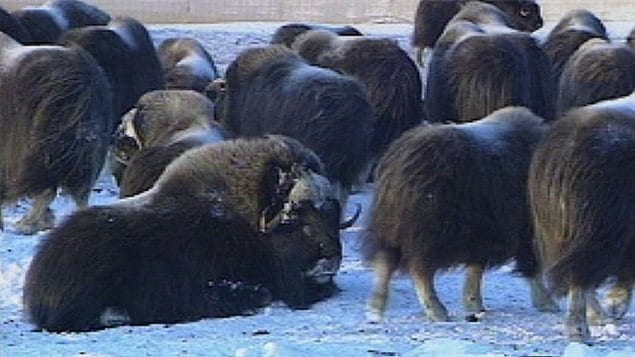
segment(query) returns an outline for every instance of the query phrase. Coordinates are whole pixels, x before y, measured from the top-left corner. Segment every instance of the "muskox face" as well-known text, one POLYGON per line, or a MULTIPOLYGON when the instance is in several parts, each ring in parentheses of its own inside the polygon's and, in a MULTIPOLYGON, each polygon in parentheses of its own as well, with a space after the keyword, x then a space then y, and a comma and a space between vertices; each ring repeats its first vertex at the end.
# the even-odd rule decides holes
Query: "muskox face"
POLYGON ((532 0, 523 0, 519 1, 496 1, 495 5, 509 15, 509 19, 511 22, 512 27, 521 31, 532 32, 543 26, 543 20, 541 14, 540 6, 532 0))

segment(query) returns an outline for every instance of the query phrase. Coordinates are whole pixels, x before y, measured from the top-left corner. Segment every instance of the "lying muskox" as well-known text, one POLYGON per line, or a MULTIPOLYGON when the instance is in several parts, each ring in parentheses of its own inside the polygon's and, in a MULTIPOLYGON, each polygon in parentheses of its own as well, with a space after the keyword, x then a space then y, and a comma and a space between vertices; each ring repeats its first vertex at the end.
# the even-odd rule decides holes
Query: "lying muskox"
POLYGON ((242 139, 209 145, 188 151, 170 165, 152 190, 107 206, 93 207, 77 212, 52 231, 39 248, 29 268, 24 288, 24 305, 27 316, 38 328, 50 331, 80 331, 98 329, 117 323, 138 325, 154 323, 172 323, 247 313, 267 303, 270 297, 281 300, 292 308, 305 308, 338 292, 332 277, 338 270, 341 259, 341 246, 339 238, 339 206, 317 156, 296 141, 285 137, 242 139))
POLYGON ((166 89, 188 89, 203 93, 208 85, 214 80, 220 77, 219 72, 211 56, 203 46, 195 38, 168 38, 161 43, 157 50, 166 80, 166 89))
POLYGON ((552 65, 552 71, 555 84, 559 83, 562 71, 565 65, 570 58, 578 49, 583 44, 587 41, 594 38, 609 40, 606 29, 602 21, 589 11, 579 9, 570 11, 563 17, 549 34, 542 46, 545 53, 549 59, 552 65))
MULTIPOLYGON (((415 14, 414 25, 414 30, 411 42, 412 46, 416 48, 416 59, 418 64, 423 65, 424 61, 423 56, 426 49, 433 48, 448 22, 454 17, 469 0, 420 0, 415 14)), ((510 26, 521 31, 532 32, 542 27, 543 23, 540 6, 533 0, 481 0, 484 2, 492 4, 499 8, 509 16, 510 22, 510 26)))
POLYGON ((113 156, 117 164, 113 172, 120 188, 120 197, 129 197, 147 190, 152 187, 169 163, 189 149, 226 139, 227 135, 220 125, 214 119, 214 107, 212 102, 201 94, 190 90, 161 90, 147 93, 138 100, 137 107, 126 115, 115 136, 113 156))
POLYGON ((527 177, 533 149, 542 136, 542 120, 524 107, 500 109, 486 118, 471 123, 422 125, 407 132, 392 144, 380 162, 375 173, 376 191, 368 227, 362 241, 365 260, 373 264, 376 280, 369 307, 370 319, 381 319, 386 308, 390 281, 397 270, 402 269, 412 277, 421 304, 425 307, 427 316, 434 321, 445 321, 449 319, 448 312, 437 296, 434 286, 434 277, 437 272, 463 265, 467 268, 467 276, 463 292, 463 306, 470 320, 475 319, 484 309, 481 290, 481 280, 485 270, 515 259, 519 273, 529 279, 534 307, 543 310, 552 310, 557 308, 542 285, 532 246, 531 223, 526 194, 527 177))
POLYGON ((537 150, 531 164, 529 179, 529 190, 537 242, 544 270, 554 292, 560 295, 568 294, 569 310, 565 323, 566 333, 571 340, 588 342, 590 337, 587 319, 587 304, 597 316, 599 308, 595 295, 595 289, 609 277, 617 278, 617 284, 609 293, 608 311, 612 318, 621 318, 627 312, 632 296, 632 288, 635 281, 635 200, 635 156, 635 91, 630 96, 603 102, 570 111, 562 118, 556 121, 537 150))
POLYGON ((86 26, 97 25, 106 25, 111 19, 110 15, 93 5, 77 0, 48 0, 43 5, 34 7, 25 7, 12 13, 25 27, 29 31, 31 44, 39 44, 54 43, 66 31, 70 29, 86 26))
POLYGON ((425 93, 425 104, 427 120, 434 122, 444 122, 449 121, 464 122, 482 118, 497 109, 510 105, 527 107, 546 120, 551 120, 554 115, 554 98, 555 84, 552 79, 550 62, 535 40, 527 33, 517 31, 511 28, 512 22, 508 15, 492 5, 479 2, 470 2, 462 7, 461 11, 449 22, 444 32, 439 39, 431 58, 425 93))
POLYGON ((363 34, 357 29, 351 26, 336 27, 312 24, 298 23, 290 23, 281 26, 275 31, 269 44, 281 44, 290 48, 296 38, 306 32, 313 30, 318 30, 327 31, 340 36, 363 36, 363 34))
POLYGON ((104 70, 112 87, 114 111, 116 115, 113 127, 118 125, 119 118, 132 108, 137 101, 143 94, 152 90, 163 89, 165 85, 162 69, 156 51, 146 27, 135 19, 127 17, 117 17, 106 26, 91 26, 74 29, 67 32, 59 39, 58 43, 67 46, 77 46, 81 47, 90 53, 104 70))
POLYGON ((388 39, 368 38, 364 37, 340 41, 336 35, 326 31, 309 31, 302 35, 293 43, 292 48, 312 64, 332 69, 355 78, 365 87, 369 101, 373 108, 373 137, 371 141, 371 153, 374 158, 378 158, 387 148, 390 143, 404 132, 420 123, 422 118, 422 88, 421 77, 416 65, 405 51, 394 41, 388 39))
POLYGON ((600 39, 592 39, 584 44, 575 52, 564 66, 558 87, 557 104, 557 115, 562 115, 569 109, 595 103, 599 101, 621 97, 630 94, 635 88, 635 50, 623 44, 612 44, 600 39))
POLYGON ((23 197, 31 197, 34 201, 30 212, 16 226, 16 231, 29 234, 54 226, 54 217, 49 207, 60 188, 70 195, 79 207, 87 205, 90 191, 102 167, 110 138, 112 117, 110 88, 104 74, 92 57, 81 49, 56 46, 23 46, 7 35, 0 33, 0 125, 0 207, 23 197))
POLYGON ((315 152, 324 163, 327 177, 334 183, 343 204, 351 185, 366 179, 371 156, 369 152, 372 135, 372 109, 365 92, 358 81, 329 69, 312 66, 291 50, 281 45, 264 46, 245 50, 227 67, 224 83, 215 99, 223 109, 219 120, 233 136, 259 136, 270 133, 293 137, 315 152))
POLYGON ((19 20, 12 14, 2 7, 0 5, 0 31, 8 35, 18 42, 25 44, 30 42, 30 34, 19 20))

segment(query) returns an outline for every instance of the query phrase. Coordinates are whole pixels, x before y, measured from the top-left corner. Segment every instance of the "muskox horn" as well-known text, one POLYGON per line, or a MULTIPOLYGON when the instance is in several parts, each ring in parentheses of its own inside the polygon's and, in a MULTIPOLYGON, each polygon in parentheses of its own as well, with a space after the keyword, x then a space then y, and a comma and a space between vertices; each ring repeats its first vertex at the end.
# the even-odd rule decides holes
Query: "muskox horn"
POLYGON ((282 208, 271 218, 267 218, 271 215, 272 205, 264 209, 260 217, 259 230, 263 233, 271 233, 277 230, 279 231, 283 228, 288 231, 296 227, 299 221, 295 210, 297 209, 293 203, 285 202, 282 208))
POLYGON ((290 202, 298 204, 309 200, 313 206, 318 209, 322 207, 328 198, 332 196, 332 189, 329 180, 321 175, 315 173, 309 170, 302 170, 299 175, 299 177, 289 193, 288 200, 290 202))
POLYGON ((356 212, 349 218, 343 222, 341 222, 339 228, 343 230, 343 229, 347 229, 353 226, 356 221, 357 221, 361 214, 362 207, 360 203, 356 203, 356 212))

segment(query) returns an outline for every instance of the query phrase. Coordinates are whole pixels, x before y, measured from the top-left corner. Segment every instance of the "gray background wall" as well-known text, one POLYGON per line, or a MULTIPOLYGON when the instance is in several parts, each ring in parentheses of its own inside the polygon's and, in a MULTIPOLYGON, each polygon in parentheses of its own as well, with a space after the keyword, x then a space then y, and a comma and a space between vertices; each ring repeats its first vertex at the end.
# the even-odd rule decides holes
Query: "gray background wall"
MULTIPOLYGON (((88 1, 115 15, 126 14, 137 18, 146 23, 205 23, 235 21, 307 21, 329 23, 392 22, 411 22, 418 0, 351 0, 347 1, 335 0, 95 0, 88 1)), ((543 15, 547 21, 555 21, 566 11, 573 8, 586 8, 594 12, 605 21, 623 21, 635 23, 635 0, 538 0, 543 9, 543 15)), ((45 0, 4 0, 1 5, 9 9, 16 9, 24 6, 42 4, 45 0)))

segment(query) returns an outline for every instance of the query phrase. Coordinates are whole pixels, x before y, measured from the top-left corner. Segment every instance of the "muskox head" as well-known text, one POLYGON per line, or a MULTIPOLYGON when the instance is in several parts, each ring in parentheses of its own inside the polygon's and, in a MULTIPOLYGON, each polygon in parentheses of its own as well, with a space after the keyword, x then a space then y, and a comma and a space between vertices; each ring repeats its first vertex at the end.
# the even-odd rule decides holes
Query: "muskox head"
POLYGON ((492 1, 492 3, 505 12, 509 17, 511 23, 511 27, 521 31, 530 32, 536 31, 543 26, 543 19, 542 19, 540 6, 533 0, 528 0, 512 1, 506 0, 504 1, 492 1))

